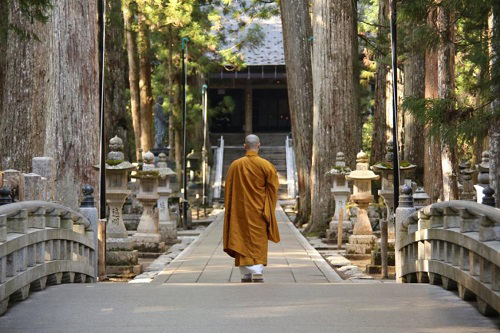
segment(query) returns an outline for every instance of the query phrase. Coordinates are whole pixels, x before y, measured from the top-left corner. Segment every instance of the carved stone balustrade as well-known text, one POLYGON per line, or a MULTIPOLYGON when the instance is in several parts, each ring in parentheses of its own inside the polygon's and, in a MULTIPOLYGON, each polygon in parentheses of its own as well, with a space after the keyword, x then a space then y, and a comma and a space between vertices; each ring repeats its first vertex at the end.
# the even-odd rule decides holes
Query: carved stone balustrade
POLYGON ((47 285, 77 282, 82 283, 95 281, 97 263, 95 226, 84 216, 64 206, 54 203, 43 201, 25 201, 16 203, 11 203, 0 206, 0 314, 4 313, 10 303, 26 299, 31 291, 43 290, 47 285))
POLYGON ((397 233, 397 248, 396 265, 397 279, 402 282, 428 282, 432 284, 442 284, 445 289, 458 289, 459 296, 465 300, 477 300, 479 310, 486 315, 497 314, 500 310, 500 210, 495 208, 468 201, 451 201, 436 203, 425 207, 416 212, 410 204, 406 204, 406 195, 412 196, 410 192, 402 195, 403 207, 398 208, 396 215, 397 233))

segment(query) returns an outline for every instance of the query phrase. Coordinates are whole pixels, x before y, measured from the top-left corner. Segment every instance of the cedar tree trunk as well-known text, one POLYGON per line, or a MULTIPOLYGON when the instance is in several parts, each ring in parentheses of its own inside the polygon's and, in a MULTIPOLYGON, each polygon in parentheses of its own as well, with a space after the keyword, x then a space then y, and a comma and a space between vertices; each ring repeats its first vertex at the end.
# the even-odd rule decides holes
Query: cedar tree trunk
POLYGON ((310 176, 312 151, 313 89, 311 61, 311 43, 309 39, 312 34, 308 2, 307 0, 281 1, 281 12, 286 65, 287 69, 287 82, 290 110, 293 140, 297 166, 300 206, 295 222, 299 226, 307 222, 311 212, 311 191, 310 176))

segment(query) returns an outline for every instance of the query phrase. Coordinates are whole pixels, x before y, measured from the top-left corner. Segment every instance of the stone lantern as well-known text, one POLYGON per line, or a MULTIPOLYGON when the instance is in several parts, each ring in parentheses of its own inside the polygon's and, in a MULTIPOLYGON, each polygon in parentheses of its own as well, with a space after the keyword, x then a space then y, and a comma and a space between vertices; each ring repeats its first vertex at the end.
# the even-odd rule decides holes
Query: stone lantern
MULTIPOLYGON (((132 241, 128 238, 128 234, 123 221, 122 208, 126 199, 130 192, 127 188, 129 173, 137 168, 129 162, 124 160, 123 147, 123 140, 116 136, 110 140, 108 156, 106 162, 106 202, 109 208, 109 213, 106 228, 106 255, 107 273, 111 275, 136 274, 140 274, 140 266, 137 265, 138 261, 138 256, 137 251, 132 251, 133 247, 132 241)), ((94 167, 98 169, 99 165, 94 167)))
POLYGON ((155 169, 155 166, 154 161, 155 157, 153 153, 150 150, 143 155, 143 161, 142 170, 146 171, 150 171, 155 169))
POLYGON ((196 154, 194 150, 190 150, 192 151, 187 155, 186 160, 187 158, 187 168, 191 170, 195 170, 197 169, 199 164, 200 158, 199 154, 197 152, 196 154))
MULTIPOLYGON (((385 161, 375 164, 372 168, 376 173, 380 173, 382 176, 382 188, 377 193, 383 198, 387 211, 387 215, 389 238, 394 239, 394 225, 393 221, 394 209, 394 180, 393 163, 394 159, 393 144, 392 138, 386 142, 386 150, 385 161)), ((406 175, 410 172, 416 169, 417 166, 405 161, 400 161, 399 165, 400 169, 400 184, 405 184, 406 175)))
POLYGON ((380 178, 380 176, 376 175, 373 171, 369 170, 369 166, 367 154, 365 152, 361 151, 357 156, 356 170, 352 171, 349 175, 346 175, 346 180, 353 180, 353 193, 351 196, 351 200, 358 205, 357 214, 357 220, 353 229, 353 234, 349 238, 349 244, 347 244, 346 249, 348 254, 369 254, 376 240, 376 236, 373 235, 373 231, 368 217, 367 210, 368 206, 373 200, 373 196, 371 193, 371 182, 380 178))
POLYGON ((137 198, 143 207, 143 211, 137 228, 137 232, 132 236, 135 243, 134 247, 142 252, 158 252, 162 250, 164 246, 164 244, 160 242, 160 236, 158 219, 153 210, 159 198, 158 191, 158 186, 159 172, 154 169, 154 155, 148 151, 144 156, 144 163, 142 171, 138 171, 135 176, 139 181, 139 190, 137 196, 137 198), (152 160, 150 155, 153 155, 152 160))
POLYGON ((476 165, 478 173, 478 184, 473 186, 476 190, 476 199, 478 203, 482 203, 482 199, 484 195, 482 190, 489 185, 489 181, 490 159, 490 151, 483 151, 480 165, 476 165))
POLYGON ((430 204, 430 196, 426 193, 424 188, 423 187, 419 187, 415 190, 415 194, 413 195, 414 205, 415 209, 418 210, 430 204))
POLYGON ((342 210, 343 223, 342 228, 343 232, 342 239, 347 240, 348 234, 352 229, 352 224, 348 219, 348 215, 346 209, 346 203, 350 194, 350 190, 346 177, 351 171, 350 167, 346 166, 344 153, 337 152, 335 166, 327 173, 333 176, 333 185, 331 191, 334 195, 335 201, 335 210, 333 218, 329 225, 329 229, 327 232, 327 239, 330 241, 337 241, 338 235, 338 227, 340 215, 340 211, 342 210))
POLYGON ((460 171, 461 176, 462 180, 460 198, 460 200, 470 201, 474 201, 475 192, 472 180, 472 176, 474 172, 474 171, 471 167, 471 163, 468 161, 466 161, 462 163, 462 167, 460 171))
POLYGON ((160 153, 158 157, 158 162, 156 170, 159 174, 158 187, 158 193, 159 197, 158 202, 158 211, 159 229, 161 241, 167 244, 172 244, 177 242, 177 228, 175 219, 171 219, 168 201, 170 195, 172 191, 170 187, 170 178, 176 173, 167 167, 167 159, 166 154, 160 153))

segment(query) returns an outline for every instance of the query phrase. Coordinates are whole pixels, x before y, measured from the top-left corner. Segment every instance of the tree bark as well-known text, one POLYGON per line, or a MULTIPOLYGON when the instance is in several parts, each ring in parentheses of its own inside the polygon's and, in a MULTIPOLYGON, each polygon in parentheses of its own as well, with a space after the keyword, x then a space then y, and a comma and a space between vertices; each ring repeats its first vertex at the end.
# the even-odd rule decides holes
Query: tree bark
MULTIPOLYGON (((415 181, 422 186, 423 182, 423 176, 424 144, 424 127, 410 112, 403 112, 404 133, 403 142, 403 159, 418 166, 415 173, 416 177, 415 181)), ((405 76, 404 85, 404 96, 407 97, 425 98, 425 52, 421 51, 411 51, 404 65, 404 72, 405 76)))
POLYGON ((358 78, 355 63, 358 59, 356 50, 354 46, 354 36, 357 35, 353 22, 356 18, 355 3, 348 0, 313 0, 314 36, 313 69, 314 102, 313 115, 313 136, 311 190, 311 218, 307 231, 325 231, 332 213, 334 204, 331 192, 332 177, 325 174, 334 164, 337 152, 343 151, 349 166, 354 167, 356 154, 360 146, 359 127, 359 117, 357 89, 358 78))
POLYGON ((133 3, 129 2, 126 6, 123 6, 125 21, 125 28, 127 44, 129 86, 131 98, 131 102, 130 106, 132 118, 132 122, 134 131, 134 136, 136 160, 139 160, 139 148, 141 148, 141 123, 139 79, 139 60, 137 44, 137 35, 134 29, 135 20, 134 17, 137 12, 137 6, 133 3))
MULTIPOLYGON (((441 41, 438 46, 438 97, 441 99, 451 99, 453 95, 454 85, 454 74, 455 54, 453 40, 453 13, 445 6, 438 7, 438 27, 441 37, 441 41)), ((456 155, 455 147, 442 142, 441 154, 441 158, 443 178, 443 192, 444 200, 458 200, 459 197, 458 188, 457 170, 458 166, 456 155)), ((453 112, 451 103, 447 112, 453 112)))
POLYGON ((308 39, 312 34, 308 2, 307 0, 291 0, 280 2, 286 65, 287 69, 287 82, 292 129, 293 141, 297 167, 300 204, 298 213, 294 223, 299 226, 308 222, 311 212, 311 190, 310 177, 312 153, 313 91, 311 55, 311 44, 308 39))
MULTIPOLYGON (((443 197, 442 193, 443 183, 443 179, 441 161, 441 148, 440 139, 437 137, 431 137, 426 128, 425 133, 425 144, 424 167, 424 186, 427 193, 430 196, 432 204, 443 197)), ((425 98, 438 98, 438 77, 437 73, 438 69, 438 60, 437 51, 431 50, 426 51, 425 68, 425 98)), ((434 26, 436 18, 436 13, 434 10, 429 16, 427 25, 434 26)))
MULTIPOLYGON (((492 85, 492 91, 495 98, 491 105, 492 110, 500 110, 500 26, 500 4, 497 2, 492 2, 492 11, 490 19, 490 30, 492 34, 491 43, 491 59, 493 84, 492 85)), ((490 186, 495 190, 496 207, 500 209, 500 119, 497 118, 491 125, 490 130, 490 186)))
POLYGON ((104 105, 106 129, 106 142, 116 135, 122 138, 126 144, 124 149, 125 157, 128 161, 131 157, 128 147, 128 128, 125 93, 126 85, 127 68, 126 55, 123 48, 124 44, 124 21, 122 9, 122 0, 107 0, 107 7, 106 38, 106 53, 105 66, 106 64, 104 105))
MULTIPOLYGON (((7 67, 6 69, 7 64, 6 59, 3 55, 0 58, 0 113, 2 112, 4 99, 3 96, 5 84, 7 67)), ((4 1, 0 1, 0 21, 0 25, 4 24, 6 28, 9 18, 9 9, 8 2, 4 1)), ((7 52, 7 29, 0 29, 0 54, 5 55, 7 52)))
POLYGON ((150 62, 151 58, 151 54, 149 30, 145 15, 142 11, 139 11, 139 37, 138 41, 139 57, 139 79, 140 99, 141 121, 141 147, 145 153, 154 147, 154 133, 152 109, 153 105, 153 99, 151 85, 151 66, 150 62))
MULTIPOLYGON (((96 178, 92 165, 97 163, 99 123, 98 58, 97 39, 96 0, 88 0, 85 6, 76 1, 62 1, 54 2, 49 21, 45 24, 35 23, 34 29, 40 40, 22 40, 12 31, 8 33, 7 52, 1 56, 6 60, 6 76, 10 82, 3 87, 3 100, 0 114, 0 168, 4 169, 13 168, 30 173, 33 156, 45 156, 54 158, 56 166, 56 186, 57 200, 63 204, 74 208, 78 207, 81 186, 86 183, 93 185, 98 193, 96 178)), ((23 25, 24 19, 20 14, 18 5, 15 3, 11 6, 9 15, 11 22, 23 25)))
POLYGON ((173 54, 174 47, 173 32, 173 28, 171 24, 168 29, 168 36, 169 34, 168 43, 168 98, 169 102, 168 109, 169 122, 168 135, 168 144, 170 148, 169 154, 171 155, 169 157, 172 161, 174 154, 175 149, 174 120, 173 114, 174 102, 174 77, 173 54))
MULTIPOLYGON (((387 75, 389 72, 389 67, 383 60, 386 55, 378 53, 376 57, 377 65, 375 79, 375 99, 373 125, 373 136, 371 148, 370 163, 373 164, 384 160, 387 139, 386 135, 387 125, 386 127, 387 98, 386 94, 387 90, 387 75)), ((384 27, 389 25, 389 0, 380 0, 379 2, 378 23, 379 21, 378 36, 379 41, 385 41, 387 40, 386 36, 388 32, 388 28, 384 27)))

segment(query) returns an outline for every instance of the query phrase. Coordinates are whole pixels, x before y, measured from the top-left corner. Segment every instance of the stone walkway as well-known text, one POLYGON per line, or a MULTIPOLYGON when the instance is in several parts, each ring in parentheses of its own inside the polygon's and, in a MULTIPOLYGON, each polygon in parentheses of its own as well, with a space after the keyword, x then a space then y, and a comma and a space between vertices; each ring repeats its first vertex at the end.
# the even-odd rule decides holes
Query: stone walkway
POLYGON ((470 303, 462 301, 456 294, 440 287, 425 284, 367 283, 339 283, 339 277, 288 221, 283 211, 278 209, 278 217, 282 240, 281 244, 270 244, 269 266, 265 270, 266 283, 239 283, 239 271, 233 268, 233 261, 221 250, 222 215, 151 283, 128 283, 66 284, 49 287, 42 291, 33 293, 28 299, 10 308, 0 320, 0 333, 19 332, 48 333, 63 332, 211 332, 215 333, 236 332, 285 332, 290 333, 321 332, 364 333, 368 332, 393 333, 411 332, 468 333, 499 332, 499 320, 483 317, 470 303))
MULTIPOLYGON (((264 270, 265 281, 271 283, 318 283, 343 282, 339 276, 323 259, 292 224, 282 209, 278 206, 277 217, 281 238, 281 242, 277 244, 270 242, 268 265, 264 270)), ((234 260, 223 252, 222 234, 223 230, 223 214, 220 214, 216 220, 208 227, 198 239, 194 242, 163 271, 151 282, 155 284, 168 283, 222 283, 235 282, 240 283, 240 277, 239 268, 234 267, 234 260)))

